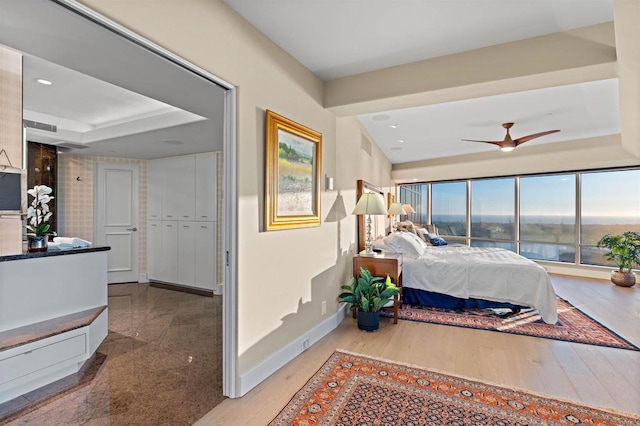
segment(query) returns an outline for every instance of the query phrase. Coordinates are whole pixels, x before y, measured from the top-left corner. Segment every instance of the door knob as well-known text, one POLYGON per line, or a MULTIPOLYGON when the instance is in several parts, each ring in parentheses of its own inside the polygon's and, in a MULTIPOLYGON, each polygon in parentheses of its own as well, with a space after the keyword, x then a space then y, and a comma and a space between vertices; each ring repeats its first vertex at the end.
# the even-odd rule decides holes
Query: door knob
POLYGON ((125 229, 129 231, 135 231, 133 232, 137 231, 137 227, 134 227, 130 228, 125 229))

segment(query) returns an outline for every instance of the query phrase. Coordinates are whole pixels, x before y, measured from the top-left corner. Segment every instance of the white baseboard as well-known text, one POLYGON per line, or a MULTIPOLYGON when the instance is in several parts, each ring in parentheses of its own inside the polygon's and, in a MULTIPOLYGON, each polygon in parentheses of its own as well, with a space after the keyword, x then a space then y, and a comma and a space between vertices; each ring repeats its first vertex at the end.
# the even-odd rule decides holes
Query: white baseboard
POLYGON ((346 305, 342 305, 335 314, 331 316, 307 332, 273 354, 268 357, 245 373, 239 376, 239 396, 243 396, 252 389, 279 369, 303 352, 303 342, 308 339, 310 347, 333 330, 341 323, 345 316, 346 309, 346 305))
POLYGON ((214 294, 217 295, 222 295, 223 293, 223 283, 217 283, 214 288, 214 294))

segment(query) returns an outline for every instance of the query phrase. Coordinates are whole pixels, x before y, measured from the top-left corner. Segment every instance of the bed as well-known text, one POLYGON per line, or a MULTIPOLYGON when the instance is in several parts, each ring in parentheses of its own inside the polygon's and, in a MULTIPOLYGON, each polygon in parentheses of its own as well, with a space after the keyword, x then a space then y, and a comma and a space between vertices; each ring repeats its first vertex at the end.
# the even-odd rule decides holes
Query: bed
MULTIPOLYGON (((544 268, 532 261, 511 251, 498 248, 470 247, 463 245, 432 246, 422 240, 415 232, 393 232, 383 237, 379 233, 372 247, 378 250, 403 253, 402 280, 402 303, 414 305, 430 306, 455 309, 468 309, 507 308, 516 311, 524 307, 536 309, 545 323, 553 324, 557 322, 556 296, 551 282, 544 268)), ((362 187, 369 191, 376 191, 375 186, 358 184, 358 198, 362 187)), ((363 235, 364 228, 358 225, 359 235, 363 235)))
POLYGON ((403 254, 403 303, 448 308, 507 308, 517 310, 523 307, 536 308, 544 322, 554 325, 557 321, 556 298, 553 287, 545 269, 534 262, 508 250, 497 248, 471 247, 460 245, 429 246, 416 235, 409 232, 396 232, 374 242, 374 248, 403 254))

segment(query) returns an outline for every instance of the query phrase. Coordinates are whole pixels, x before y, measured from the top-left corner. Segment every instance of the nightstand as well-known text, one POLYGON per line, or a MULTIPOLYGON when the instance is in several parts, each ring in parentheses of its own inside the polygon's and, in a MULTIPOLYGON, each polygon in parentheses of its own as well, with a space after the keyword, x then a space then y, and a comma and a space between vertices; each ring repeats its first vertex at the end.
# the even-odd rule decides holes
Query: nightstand
MULTIPOLYGON (((375 256, 356 255, 353 259, 353 276, 357 278, 361 267, 367 269, 374 276, 379 276, 384 278, 388 275, 392 281, 400 290, 399 294, 394 296, 393 307, 382 308, 385 309, 393 309, 394 324, 397 324, 398 314, 398 309, 401 301, 402 289, 402 267, 403 259, 402 254, 396 253, 376 253, 375 256)), ((355 315, 355 311, 352 313, 355 315)))

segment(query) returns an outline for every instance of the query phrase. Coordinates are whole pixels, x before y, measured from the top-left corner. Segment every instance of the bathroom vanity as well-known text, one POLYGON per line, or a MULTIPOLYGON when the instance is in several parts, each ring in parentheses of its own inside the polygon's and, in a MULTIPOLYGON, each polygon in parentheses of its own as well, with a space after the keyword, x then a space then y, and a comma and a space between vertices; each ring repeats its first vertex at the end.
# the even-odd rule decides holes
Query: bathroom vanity
POLYGON ((107 256, 109 247, 92 247, 88 248, 53 251, 38 253, 23 253, 0 256, 0 403, 7 401, 78 371, 87 359, 93 355, 108 333, 107 284, 107 256))

